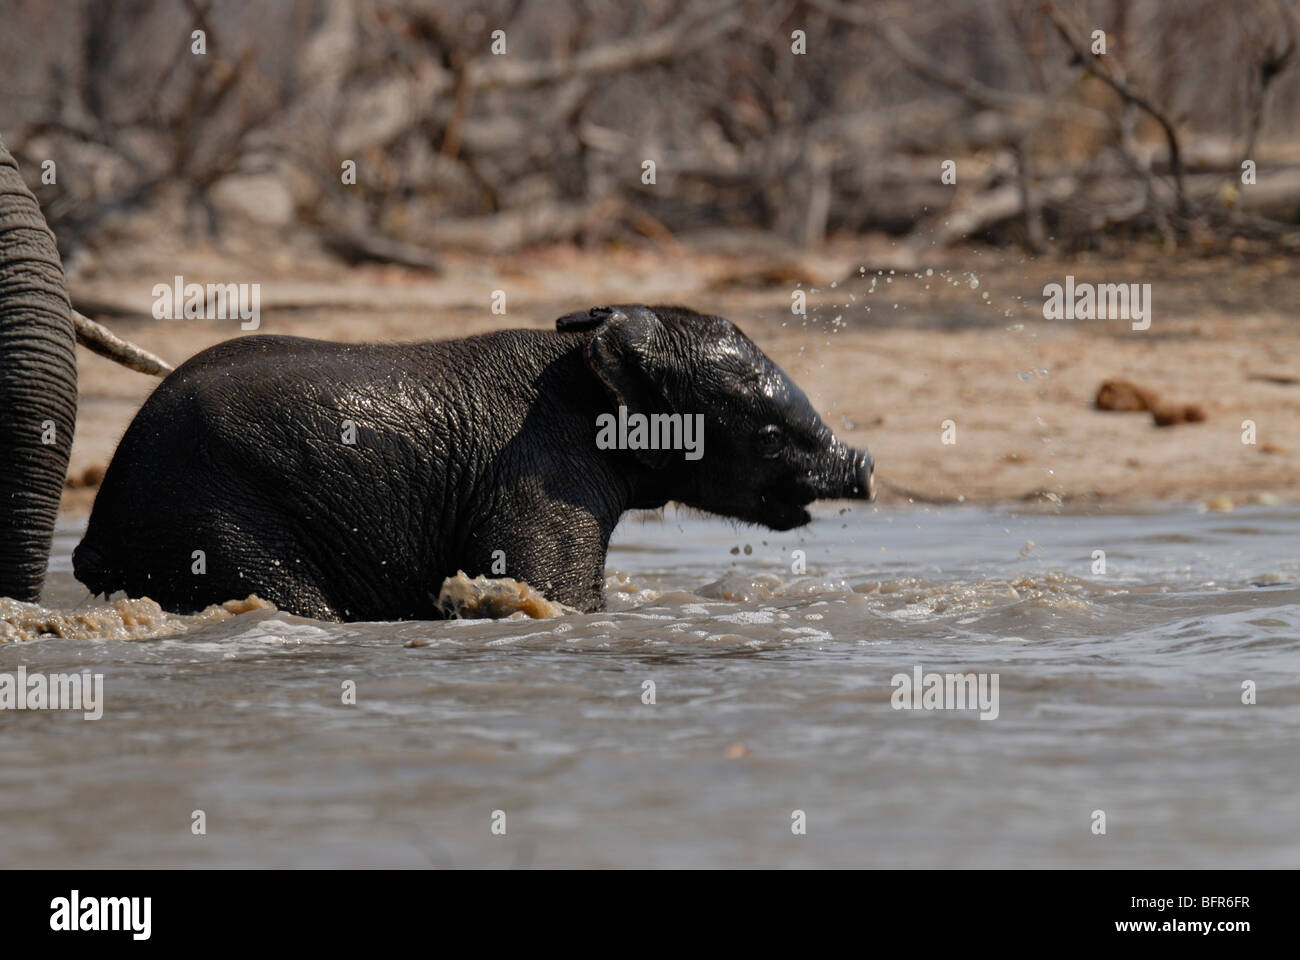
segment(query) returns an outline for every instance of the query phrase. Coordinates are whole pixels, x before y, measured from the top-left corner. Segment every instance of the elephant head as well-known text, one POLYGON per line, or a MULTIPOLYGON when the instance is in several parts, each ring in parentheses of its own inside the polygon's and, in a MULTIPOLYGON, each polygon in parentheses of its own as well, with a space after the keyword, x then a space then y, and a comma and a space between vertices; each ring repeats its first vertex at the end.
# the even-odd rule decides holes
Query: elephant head
POLYGON ((15 161, 0 141, 0 595, 31 602, 40 598, 75 427, 77 384, 74 328, 64 274, 55 241, 35 198, 21 178, 15 161))

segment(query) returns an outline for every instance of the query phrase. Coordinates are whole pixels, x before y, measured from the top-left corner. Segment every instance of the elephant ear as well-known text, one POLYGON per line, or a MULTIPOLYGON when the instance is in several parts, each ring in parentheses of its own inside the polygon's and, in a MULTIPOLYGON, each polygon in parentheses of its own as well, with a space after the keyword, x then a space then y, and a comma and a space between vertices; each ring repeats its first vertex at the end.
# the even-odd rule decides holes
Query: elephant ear
MULTIPOLYGON (((576 329, 600 328, 586 346, 585 359, 588 366, 600 381, 615 405, 626 407, 629 415, 642 414, 648 418, 655 414, 670 414, 674 411, 665 393, 657 372, 663 365, 654 360, 664 348, 663 342, 666 332, 661 321, 648 307, 596 307, 586 315, 588 327, 570 327, 576 329)), ((671 458, 670 450, 629 450, 642 462, 653 469, 663 468, 671 458)))
POLYGON ((588 311, 572 313, 556 319, 556 329, 561 332, 575 332, 593 329, 605 323, 618 308, 610 307, 595 307, 588 311))

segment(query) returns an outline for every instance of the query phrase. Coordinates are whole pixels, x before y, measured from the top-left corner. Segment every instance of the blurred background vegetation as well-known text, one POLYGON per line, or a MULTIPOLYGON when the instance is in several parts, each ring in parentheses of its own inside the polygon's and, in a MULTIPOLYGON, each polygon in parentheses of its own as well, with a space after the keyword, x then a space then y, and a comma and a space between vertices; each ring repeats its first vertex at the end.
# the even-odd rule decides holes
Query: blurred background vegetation
POLYGON ((335 257, 436 269, 439 248, 499 254, 552 243, 674 245, 689 237, 716 247, 812 249, 832 238, 882 232, 915 254, 969 238, 1035 252, 1120 251, 1147 241, 1167 252, 1250 245, 1285 252, 1300 246, 1300 72, 1296 69, 1297 8, 1293 0, 769 0, 472 0, 438 3, 409 0, 66 0, 2 0, 0 131, 46 210, 66 258, 128 242, 134 230, 217 244, 233 232, 277 243, 307 238, 335 257), (1107 53, 1092 56, 1092 31, 1105 30, 1107 53), (1256 184, 1242 185, 1242 163, 1256 164, 1256 184), (955 161, 956 184, 939 179, 945 160, 955 161), (57 182, 42 183, 42 163, 57 164, 57 182), (356 185, 342 183, 343 164, 356 162, 356 185), (496 30, 505 31, 505 55, 490 52, 496 30), (206 53, 193 53, 194 30, 204 31, 206 53), (656 164, 654 184, 641 180, 646 160, 656 164), (791 51, 801 30, 807 53, 791 51))

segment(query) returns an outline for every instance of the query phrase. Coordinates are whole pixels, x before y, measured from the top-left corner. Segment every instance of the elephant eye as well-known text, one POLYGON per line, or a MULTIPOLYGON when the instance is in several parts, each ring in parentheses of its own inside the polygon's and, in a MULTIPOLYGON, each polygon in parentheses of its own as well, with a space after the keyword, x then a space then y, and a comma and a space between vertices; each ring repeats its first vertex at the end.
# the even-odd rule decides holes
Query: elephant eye
POLYGON ((770 424, 760 429, 757 435, 757 446, 760 455, 766 458, 774 458, 780 454, 785 445, 785 438, 782 430, 778 425, 770 424))

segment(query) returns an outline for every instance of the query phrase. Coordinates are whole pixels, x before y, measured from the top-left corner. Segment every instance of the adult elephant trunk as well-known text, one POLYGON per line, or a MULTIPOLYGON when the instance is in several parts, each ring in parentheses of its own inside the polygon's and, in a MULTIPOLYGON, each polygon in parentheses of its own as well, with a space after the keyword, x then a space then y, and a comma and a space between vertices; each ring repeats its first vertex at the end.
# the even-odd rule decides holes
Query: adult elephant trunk
POLYGON ((0 596, 36 602, 43 584, 75 427, 77 387, 74 329, 64 273, 53 236, 32 193, 26 188, 13 158, 0 141, 0 596))

